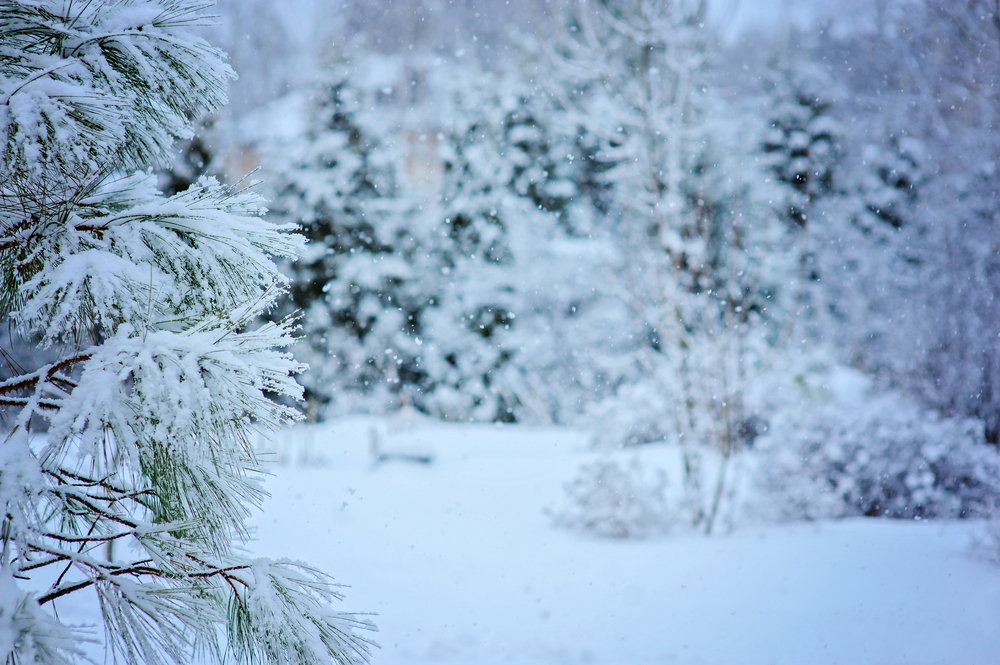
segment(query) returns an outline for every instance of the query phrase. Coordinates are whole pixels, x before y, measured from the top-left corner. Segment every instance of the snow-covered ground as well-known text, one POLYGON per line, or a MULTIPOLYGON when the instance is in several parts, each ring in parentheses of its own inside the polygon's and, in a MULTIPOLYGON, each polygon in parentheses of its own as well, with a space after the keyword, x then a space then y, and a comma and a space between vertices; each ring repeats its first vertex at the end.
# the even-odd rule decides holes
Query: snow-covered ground
MULTIPOLYGON (((983 525, 971 522, 910 522, 864 519, 819 523, 744 526, 713 537, 678 535, 645 540, 602 540, 554 528, 544 509, 562 506, 563 487, 582 463, 594 460, 587 434, 564 429, 403 423, 356 418, 291 430, 282 438, 267 488, 272 495, 255 521, 255 553, 305 560, 350 586, 339 610, 375 612, 379 630, 372 665, 696 664, 701 665, 995 665, 1000 662, 1000 570, 971 545, 983 525), (374 430, 379 453, 431 457, 430 463, 392 459, 377 463, 371 451, 374 430)), ((76 594, 58 603, 61 618, 71 624, 99 622, 87 594, 76 594)), ((662 449, 647 445, 641 454, 650 466, 663 461, 662 449)), ((103 652, 97 643, 89 651, 96 662, 103 662, 103 652)))
POLYGON ((465 665, 512 663, 703 664, 988 665, 1000 662, 1000 571, 970 547, 978 524, 868 520, 745 527, 711 537, 684 535, 640 541, 607 541, 553 528, 543 509, 561 505, 563 484, 592 453, 587 452, 588 436, 570 430, 390 422, 350 419, 322 426, 297 428, 286 435, 267 487, 272 496, 257 520, 255 552, 303 559, 348 583, 343 609, 375 612, 379 630, 373 664, 450 663, 465 665), (373 429, 381 452, 433 457, 429 464, 392 459, 376 464, 371 449, 373 429))

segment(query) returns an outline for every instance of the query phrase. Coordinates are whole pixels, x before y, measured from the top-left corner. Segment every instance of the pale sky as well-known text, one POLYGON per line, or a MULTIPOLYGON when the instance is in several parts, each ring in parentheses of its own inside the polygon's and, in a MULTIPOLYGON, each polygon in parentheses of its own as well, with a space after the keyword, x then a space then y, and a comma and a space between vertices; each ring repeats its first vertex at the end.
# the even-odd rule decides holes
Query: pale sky
POLYGON ((722 28, 727 38, 731 39, 754 30, 780 29, 792 25, 803 27, 810 24, 817 16, 830 15, 838 3, 837 0, 828 0, 824 3, 820 0, 711 0, 710 5, 710 12, 722 28))

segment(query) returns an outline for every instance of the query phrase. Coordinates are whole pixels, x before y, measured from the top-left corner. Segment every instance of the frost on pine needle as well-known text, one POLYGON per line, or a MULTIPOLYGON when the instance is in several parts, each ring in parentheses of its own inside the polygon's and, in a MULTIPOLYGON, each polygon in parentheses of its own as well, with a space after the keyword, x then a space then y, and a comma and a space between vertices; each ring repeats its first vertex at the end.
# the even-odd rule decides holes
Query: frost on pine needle
POLYGON ((222 106, 230 71, 221 54, 185 30, 204 23, 205 2, 184 0, 68 2, 0 0, 0 126, 5 134, 0 181, 0 316, 28 342, 50 349, 56 360, 17 371, 0 385, 0 402, 11 428, 0 445, 0 661, 62 664, 78 658, 81 635, 62 625, 53 609, 68 594, 95 592, 103 612, 106 647, 127 663, 188 663, 196 649, 221 659, 229 651, 274 662, 366 661, 371 642, 352 632, 372 624, 328 609, 339 596, 329 578, 300 565, 246 560, 232 545, 248 539, 246 520, 263 499, 262 470, 250 442, 256 431, 272 431, 299 418, 297 411, 272 401, 274 395, 298 400, 303 392, 292 377, 305 368, 282 349, 292 343, 293 319, 257 324, 289 284, 274 261, 296 256, 304 245, 291 226, 268 223, 260 196, 204 178, 169 198, 158 192, 149 168, 168 161, 174 140, 190 135, 190 117, 222 106), (52 585, 34 595, 21 589, 19 581, 41 575, 52 585), (49 427, 43 438, 29 431, 41 418, 49 427))
POLYGON ((67 628, 47 613, 39 608, 34 598, 17 587, 12 570, 6 567, 0 570, 0 654, 9 654, 17 646, 19 662, 30 663, 50 663, 54 665, 70 665, 80 653, 76 642, 87 637, 84 633, 67 628))
POLYGON ((267 660, 271 662, 303 665, 322 661, 328 653, 342 654, 334 659, 342 665, 364 662, 360 655, 366 653, 367 645, 354 631, 358 629, 374 629, 373 624, 359 615, 330 611, 331 602, 341 598, 330 578, 318 571, 298 562, 258 560, 253 562, 248 574, 238 578, 247 587, 243 595, 233 595, 229 611, 235 637, 233 648, 239 661, 267 660))

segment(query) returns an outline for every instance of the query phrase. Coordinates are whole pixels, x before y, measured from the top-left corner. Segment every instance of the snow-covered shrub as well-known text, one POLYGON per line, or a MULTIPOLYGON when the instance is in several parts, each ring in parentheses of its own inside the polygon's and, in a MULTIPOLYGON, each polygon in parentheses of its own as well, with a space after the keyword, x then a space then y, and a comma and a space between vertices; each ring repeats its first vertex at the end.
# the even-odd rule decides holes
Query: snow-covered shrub
POLYGON ((632 423, 615 423, 632 441, 665 436, 681 446, 685 459, 684 487, 695 507, 691 520, 710 532, 724 491, 724 474, 718 475, 714 492, 701 492, 698 470, 702 457, 717 452, 727 459, 742 447, 738 433, 747 416, 742 394, 787 335, 797 310, 804 231, 797 225, 787 223, 789 193, 774 183, 773 165, 759 156, 765 128, 762 118, 717 93, 710 73, 716 38, 704 19, 704 3, 613 0, 594 4, 573 4, 561 33, 549 51, 567 121, 581 123, 599 146, 592 158, 606 166, 599 179, 611 188, 608 238, 623 259, 604 288, 627 306, 628 343, 617 348, 619 358, 628 357, 631 373, 613 392, 627 394, 626 382, 644 386, 635 392, 655 392, 660 409, 644 396, 632 423))
POLYGON ((608 449, 620 446, 630 446, 672 440, 675 435, 670 419, 663 417, 670 405, 659 390, 651 390, 648 383, 640 380, 619 386, 613 395, 605 398, 589 409, 583 422, 595 432, 595 445, 608 449))
POLYGON ((973 549, 976 554, 982 558, 996 565, 1000 565, 1000 519, 993 519, 986 522, 979 530, 974 533, 973 540, 973 549))
POLYGON ((860 515, 896 518, 975 518, 991 516, 1000 503, 1000 454, 994 446, 985 443, 981 421, 942 418, 897 395, 886 394, 852 404, 830 403, 778 420, 760 441, 764 485, 780 517, 788 519, 814 519, 860 515))
POLYGON ((641 538, 665 532, 671 523, 665 492, 667 486, 666 477, 662 470, 648 472, 639 461, 634 459, 626 466, 615 460, 605 459, 582 466, 574 479, 565 485, 568 505, 564 510, 553 513, 554 524, 561 527, 588 532, 603 538, 641 538))

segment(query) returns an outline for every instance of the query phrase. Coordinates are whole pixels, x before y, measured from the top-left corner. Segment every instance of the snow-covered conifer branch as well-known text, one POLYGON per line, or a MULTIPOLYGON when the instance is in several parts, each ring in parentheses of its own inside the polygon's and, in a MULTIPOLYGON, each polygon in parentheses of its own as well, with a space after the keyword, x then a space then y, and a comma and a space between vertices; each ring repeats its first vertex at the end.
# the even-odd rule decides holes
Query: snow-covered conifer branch
POLYGON ((195 648, 221 658, 228 649, 258 655, 271 662, 366 661, 369 643, 351 631, 372 626, 326 607, 339 598, 330 579, 303 567, 247 560, 234 553, 233 542, 248 539, 245 521, 264 496, 252 437, 298 419, 298 412, 271 399, 272 394, 298 400, 302 391, 292 377, 304 368, 282 349, 292 342, 293 318, 260 325, 256 321, 289 286, 274 261, 297 256, 303 245, 292 226, 267 223, 261 197, 205 178, 172 197, 160 194, 148 169, 168 159, 174 140, 190 134, 190 116, 223 105, 229 70, 219 52, 185 30, 203 21, 207 3, 196 0, 95 0, 91 2, 0 0, 0 124, 5 140, 0 168, 0 315, 26 339, 51 349, 56 359, 0 382, 0 405, 11 419, 0 446, 0 661, 63 663, 77 658, 80 636, 63 627, 49 609, 71 594, 95 591, 104 615, 107 647, 128 663, 188 663, 195 648), (17 579, 50 573, 51 586, 36 595, 19 590, 17 579), (290 637, 297 634, 317 636, 306 652, 290 637), (229 619, 230 607, 249 607, 239 625, 229 619), (49 425, 43 437, 31 432, 39 418, 49 425))

